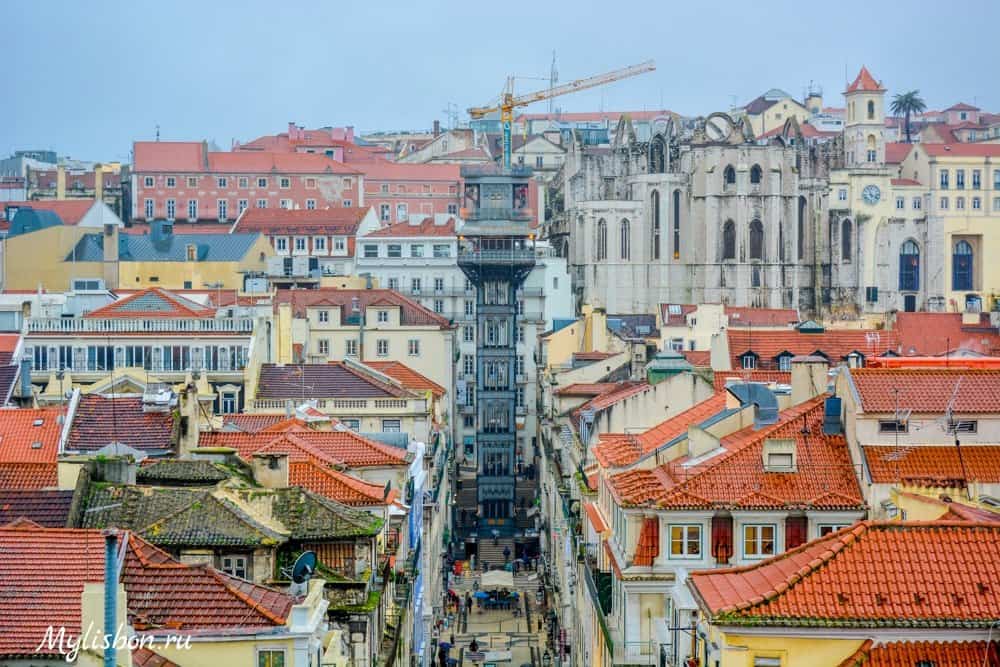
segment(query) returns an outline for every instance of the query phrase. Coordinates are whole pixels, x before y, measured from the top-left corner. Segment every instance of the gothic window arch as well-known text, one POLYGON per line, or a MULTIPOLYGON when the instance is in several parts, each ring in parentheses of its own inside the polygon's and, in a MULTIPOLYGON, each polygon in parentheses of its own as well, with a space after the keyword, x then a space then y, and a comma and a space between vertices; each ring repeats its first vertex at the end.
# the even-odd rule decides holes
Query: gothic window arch
POLYGON ((764 256, 764 233, 763 226, 760 220, 756 219, 750 223, 749 234, 749 259, 754 260, 763 260, 764 256))
POLYGON ((630 225, 628 219, 623 219, 620 224, 620 256, 622 260, 630 260, 630 225))
POLYGON ((874 134, 868 135, 866 147, 867 147, 867 162, 877 162, 877 147, 876 138, 874 134))
POLYGON ((900 291, 919 291, 920 264, 920 249, 916 242, 909 238, 901 247, 899 258, 899 287, 900 291))
POLYGON ((847 262, 851 261, 852 257, 853 226, 850 219, 843 219, 841 226, 841 257, 842 261, 847 262))
POLYGON ((724 170, 724 185, 729 186, 735 185, 736 181, 736 174, 735 170, 731 165, 727 165, 724 170))
POLYGON ((649 173, 664 173, 666 170, 666 144, 662 135, 656 134, 650 143, 649 152, 649 173))
POLYGON ((867 104, 867 116, 868 120, 875 120, 875 105, 874 101, 869 100, 867 104))
POLYGON ((762 170, 760 166, 755 164, 751 167, 750 174, 750 184, 757 185, 761 184, 762 178, 762 170))
POLYGON ((650 197, 651 213, 651 242, 651 251, 652 259, 656 260, 660 259, 661 227, 660 196, 658 190, 653 190, 650 197))
POLYGON ((728 220, 724 223, 723 230, 722 257, 725 260, 732 260, 736 259, 736 233, 735 224, 732 220, 728 220))
POLYGON ((784 262, 786 258, 785 255, 785 242, 783 224, 780 220, 778 226, 778 251, 779 261, 784 262))
POLYGON ((800 195, 798 204, 797 225, 797 260, 803 260, 805 253, 805 234, 806 230, 805 226, 806 198, 800 195))
POLYGON ((607 259, 607 225, 605 219, 599 219, 597 226, 596 260, 603 260, 607 259))
POLYGON ((960 240, 954 245, 952 262, 953 270, 953 290, 973 290, 973 274, 974 262, 973 249, 970 243, 965 240, 960 240))
POLYGON ((674 259, 680 259, 680 249, 681 233, 680 229, 681 221, 681 190, 675 189, 672 196, 673 202, 673 255, 674 259))

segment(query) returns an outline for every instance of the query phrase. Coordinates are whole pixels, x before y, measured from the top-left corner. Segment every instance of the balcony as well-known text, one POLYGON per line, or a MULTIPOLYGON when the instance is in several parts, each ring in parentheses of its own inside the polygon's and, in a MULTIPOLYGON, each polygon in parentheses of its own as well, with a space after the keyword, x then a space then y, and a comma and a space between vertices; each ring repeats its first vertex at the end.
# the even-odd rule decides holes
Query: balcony
POLYGON ((460 408, 461 414, 466 415, 473 415, 476 413, 476 409, 474 405, 462 405, 460 408))
POLYGON ((93 319, 81 318, 30 318, 28 322, 28 334, 70 334, 91 333, 105 335, 119 333, 172 333, 176 332, 250 334, 254 331, 254 318, 168 318, 164 319, 98 318, 93 319))
POLYGON ((510 221, 521 221, 530 222, 534 217, 534 210, 525 208, 517 209, 506 207, 487 208, 485 207, 471 210, 467 214, 465 220, 470 221, 489 221, 493 220, 510 221))
POLYGON ((535 254, 533 250, 529 249, 485 250, 470 250, 460 249, 458 255, 458 264, 498 264, 513 265, 529 267, 535 265, 535 254))

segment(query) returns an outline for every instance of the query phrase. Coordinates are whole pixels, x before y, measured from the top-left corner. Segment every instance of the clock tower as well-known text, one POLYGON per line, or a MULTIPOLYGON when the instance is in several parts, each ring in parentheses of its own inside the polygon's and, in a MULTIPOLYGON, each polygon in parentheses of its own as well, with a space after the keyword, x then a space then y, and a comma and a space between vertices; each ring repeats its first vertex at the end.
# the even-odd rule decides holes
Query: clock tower
POLYGON ((880 82, 876 81, 864 65, 855 79, 844 93, 846 105, 846 120, 844 130, 845 163, 848 168, 880 168, 885 164, 884 115, 884 101, 885 91, 880 82))

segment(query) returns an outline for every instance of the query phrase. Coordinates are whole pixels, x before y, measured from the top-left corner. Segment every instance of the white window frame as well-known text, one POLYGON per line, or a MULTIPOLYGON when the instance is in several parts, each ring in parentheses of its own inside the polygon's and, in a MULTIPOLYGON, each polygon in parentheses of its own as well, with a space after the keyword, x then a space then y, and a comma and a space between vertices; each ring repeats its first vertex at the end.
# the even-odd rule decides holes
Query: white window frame
POLYGON ((150 198, 146 198, 144 201, 144 211, 146 219, 153 219, 155 216, 155 203, 154 199, 150 198))
POLYGON ((377 323, 389 323, 389 312, 386 310, 377 310, 377 323))
POLYGON ((329 356, 330 343, 329 339, 324 339, 317 340, 317 350, 318 354, 325 356, 329 356))
POLYGON ((154 177, 150 176, 145 176, 143 182, 145 188, 151 188, 155 187, 155 181, 154 177))
POLYGON ((740 525, 740 536, 743 558, 749 560, 760 560, 769 558, 779 553, 778 544, 778 526, 774 523, 745 523, 740 525), (764 543, 763 532, 763 528, 770 528, 772 532, 771 540, 772 548, 772 553, 763 553, 763 547, 764 543), (756 535, 752 542, 755 550, 752 554, 748 549, 751 543, 748 543, 746 533, 747 529, 753 529, 756 535))
POLYGON ((317 313, 317 318, 318 322, 323 323, 329 323, 329 310, 318 310, 317 313))
POLYGON ((312 244, 314 254, 319 253, 325 254, 327 251, 327 237, 323 236, 314 236, 312 244))
POLYGON ((667 551, 668 559, 673 560, 697 560, 703 558, 704 552, 703 538, 704 532, 702 524, 692 523, 676 523, 672 524, 668 524, 667 531, 668 538, 667 551), (682 534, 680 540, 682 551, 680 554, 674 554, 673 549, 674 541, 674 528, 682 529, 682 534), (696 531, 697 535, 698 553, 689 553, 688 546, 691 540, 690 531, 696 531))
POLYGON ((279 189, 290 189, 291 185, 291 181, 290 177, 279 177, 279 189))
POLYGON ((420 356, 420 339, 408 339, 408 356, 415 357, 420 356))
POLYGON ((307 198, 305 201, 305 206, 306 210, 316 210, 316 200, 313 198, 307 198))
POLYGON ((194 188, 198 187, 198 176, 188 176, 186 180, 188 188, 194 188))
POLYGON ((352 357, 358 357, 358 343, 357 339, 347 339, 345 342, 345 356, 352 357))
POLYGON ((188 220, 198 220, 198 199, 189 199, 187 205, 187 214, 188 220))
POLYGON ((228 188, 228 178, 224 176, 219 176, 221 177, 217 177, 217 188, 228 188))
POLYGON ((265 198, 258 198, 256 201, 256 208, 261 209, 268 209, 268 200, 265 198))
POLYGON ((238 177, 238 188, 242 188, 245 189, 249 187, 249 181, 248 177, 238 177))
POLYGON ((274 237, 274 241, 275 249, 277 253, 288 254, 288 237, 281 237, 274 237))
POLYGON ((287 660, 287 654, 285 649, 279 648, 265 647, 267 648, 257 648, 255 654, 255 667, 289 667, 287 660), (261 659, 266 654, 281 654, 280 662, 274 662, 272 658, 263 663, 261 659))
POLYGON ((266 189, 268 186, 268 179, 265 177, 258 177, 256 182, 258 188, 262 188, 266 189))
POLYGON ((165 187, 170 188, 176 188, 176 177, 172 176, 165 177, 165 187))
POLYGON ((232 576, 245 580, 249 580, 250 573, 249 568, 249 560, 247 556, 243 554, 224 554, 220 560, 220 570, 232 576), (243 572, 243 576, 236 574, 241 568, 243 572), (242 568, 238 567, 240 560, 242 563, 242 568), (227 560, 230 563, 227 565, 227 560))
POLYGON ((168 198, 165 203, 165 218, 169 221, 175 220, 176 216, 176 200, 172 198, 168 198))
POLYGON ((377 339, 376 344, 376 352, 377 356, 383 357, 387 357, 389 354, 389 339, 377 339))

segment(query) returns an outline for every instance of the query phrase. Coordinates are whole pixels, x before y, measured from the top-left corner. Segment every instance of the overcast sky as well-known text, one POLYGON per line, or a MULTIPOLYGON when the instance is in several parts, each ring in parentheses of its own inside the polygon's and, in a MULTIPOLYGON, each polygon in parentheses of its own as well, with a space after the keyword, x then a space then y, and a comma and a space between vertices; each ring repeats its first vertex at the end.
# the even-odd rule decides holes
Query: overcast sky
MULTIPOLYGON (((3 72, 5 94, 0 110, 0 156, 17 149, 47 148, 83 160, 128 160, 132 140, 152 140, 159 124, 162 140, 213 140, 226 150, 233 139, 245 140, 282 131, 290 120, 310 127, 353 124, 359 131, 429 128, 450 103, 462 109, 494 100, 508 74, 547 78, 553 49, 562 82, 654 58, 658 71, 559 99, 556 104, 565 111, 669 108, 685 115, 705 114, 745 102, 774 86, 799 97, 811 80, 824 88, 826 104, 842 105, 845 71, 852 78, 863 63, 893 92, 918 88, 931 109, 962 101, 1000 112, 1000 77, 992 44, 1000 17, 1000 2, 979 2, 973 14, 955 15, 938 1, 839 0, 832 2, 717 0, 708 3, 672 0, 487 2, 325 0, 321 2, 230 0, 28 1, 0 0, 0 23, 7 57, 3 72)), ((519 93, 546 86, 545 81, 518 81, 519 93)), ((529 110, 547 111, 544 101, 529 110)))

